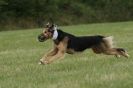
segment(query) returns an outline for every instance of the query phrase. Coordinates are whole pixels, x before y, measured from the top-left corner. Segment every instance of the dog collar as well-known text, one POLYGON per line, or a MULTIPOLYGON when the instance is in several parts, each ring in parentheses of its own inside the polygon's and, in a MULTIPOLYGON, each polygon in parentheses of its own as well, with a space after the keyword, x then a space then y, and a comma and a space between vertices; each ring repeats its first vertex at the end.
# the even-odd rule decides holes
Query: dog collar
POLYGON ((57 27, 56 28, 55 26, 53 35, 52 39, 55 40, 56 40, 58 36, 57 27))

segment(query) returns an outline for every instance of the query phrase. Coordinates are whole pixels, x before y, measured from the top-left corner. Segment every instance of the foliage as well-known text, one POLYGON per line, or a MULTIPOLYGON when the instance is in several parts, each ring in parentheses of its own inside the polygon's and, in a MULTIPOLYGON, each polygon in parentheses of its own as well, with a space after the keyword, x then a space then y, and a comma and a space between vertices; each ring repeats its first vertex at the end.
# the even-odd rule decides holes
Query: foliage
POLYGON ((11 27, 14 26, 27 28, 32 27, 42 27, 48 20, 49 22, 51 18, 53 19, 55 23, 58 23, 62 25, 76 24, 83 23, 102 22, 121 21, 133 20, 133 0, 0 0, 0 23, 1 27, 7 26, 7 28, 11 26, 11 27))

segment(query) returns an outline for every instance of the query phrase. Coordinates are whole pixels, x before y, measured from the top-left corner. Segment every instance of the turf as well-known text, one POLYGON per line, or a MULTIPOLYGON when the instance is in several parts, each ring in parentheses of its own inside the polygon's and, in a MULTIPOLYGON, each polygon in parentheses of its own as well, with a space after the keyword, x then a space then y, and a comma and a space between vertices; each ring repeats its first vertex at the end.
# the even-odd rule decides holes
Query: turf
POLYGON ((95 35, 99 34, 107 36, 111 35, 114 36, 115 45, 119 46, 120 47, 124 47, 129 53, 130 57, 127 59, 123 57, 119 58, 113 57, 115 56, 98 55, 94 54, 91 50, 86 50, 85 52, 76 54, 74 55, 70 55, 66 54, 66 57, 62 60, 58 60, 53 63, 49 65, 38 65, 38 62, 40 58, 52 48, 52 42, 49 40, 43 43, 38 42, 37 39, 38 34, 41 33, 42 29, 22 30, 16 31, 12 31, 0 32, 0 88, 133 88, 133 61, 132 57, 133 49, 133 22, 123 22, 119 23, 112 23, 92 24, 80 25, 72 26, 60 27, 62 30, 76 35, 95 35))

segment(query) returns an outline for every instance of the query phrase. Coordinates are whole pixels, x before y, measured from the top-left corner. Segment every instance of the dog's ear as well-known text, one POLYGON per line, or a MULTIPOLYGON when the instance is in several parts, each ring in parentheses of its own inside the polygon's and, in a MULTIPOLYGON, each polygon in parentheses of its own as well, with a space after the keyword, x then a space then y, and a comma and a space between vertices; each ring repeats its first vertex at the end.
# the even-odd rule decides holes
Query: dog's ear
POLYGON ((50 23, 48 22, 45 27, 48 28, 50 27, 50 23))
POLYGON ((55 24, 51 24, 51 26, 50 26, 48 31, 53 33, 56 29, 57 31, 57 26, 55 24))

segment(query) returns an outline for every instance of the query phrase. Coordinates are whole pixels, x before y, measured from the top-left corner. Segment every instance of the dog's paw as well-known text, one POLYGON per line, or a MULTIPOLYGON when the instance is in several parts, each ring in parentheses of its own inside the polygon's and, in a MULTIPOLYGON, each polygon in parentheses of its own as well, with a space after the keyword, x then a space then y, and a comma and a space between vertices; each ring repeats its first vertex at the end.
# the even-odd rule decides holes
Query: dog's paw
POLYGON ((45 61, 42 59, 41 58, 38 64, 41 65, 45 65, 50 63, 47 61, 45 61))
POLYGON ((43 64, 40 60, 38 63, 39 65, 43 65, 43 64))
POLYGON ((119 55, 115 55, 116 58, 120 58, 122 56, 119 55))
POLYGON ((38 64, 40 65, 45 64, 43 62, 43 58, 42 60, 41 58, 38 64))

